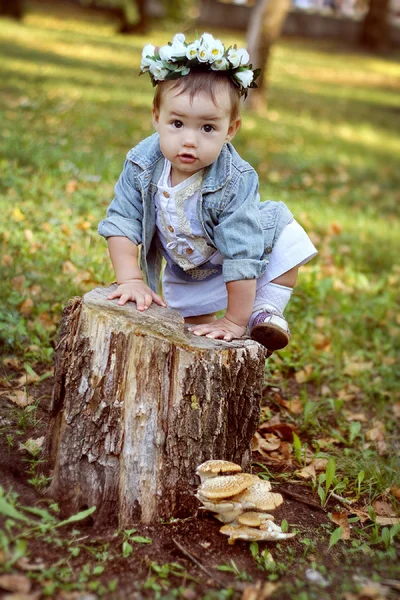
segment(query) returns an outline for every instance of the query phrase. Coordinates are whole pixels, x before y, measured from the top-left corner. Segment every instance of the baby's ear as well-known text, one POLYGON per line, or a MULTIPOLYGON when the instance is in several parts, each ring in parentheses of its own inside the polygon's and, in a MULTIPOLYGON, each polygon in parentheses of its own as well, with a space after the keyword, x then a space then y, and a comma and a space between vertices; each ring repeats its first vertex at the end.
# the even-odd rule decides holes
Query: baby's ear
POLYGON ((230 125, 229 126, 226 138, 226 141, 229 142, 232 140, 240 128, 242 121, 240 116, 236 119, 231 121, 230 125))
POLYGON ((155 129, 158 130, 159 118, 159 111, 154 108, 154 106, 153 105, 152 112, 152 122, 155 129))

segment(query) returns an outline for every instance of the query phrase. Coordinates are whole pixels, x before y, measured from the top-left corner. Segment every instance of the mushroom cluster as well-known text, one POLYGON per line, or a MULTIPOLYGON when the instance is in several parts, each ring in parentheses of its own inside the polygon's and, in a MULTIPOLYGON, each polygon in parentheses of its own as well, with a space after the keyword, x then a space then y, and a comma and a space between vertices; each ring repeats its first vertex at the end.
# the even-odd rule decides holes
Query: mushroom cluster
POLYGON ((296 534, 282 532, 281 527, 274 523, 274 517, 266 512, 273 510, 283 502, 282 495, 271 492, 271 484, 255 475, 244 473, 239 465, 231 462, 220 460, 210 460, 197 467, 196 472, 201 481, 196 496, 202 504, 204 509, 214 513, 215 517, 225 524, 219 531, 224 534, 229 536, 229 543, 233 543, 237 538, 249 541, 266 541, 288 539, 296 534))

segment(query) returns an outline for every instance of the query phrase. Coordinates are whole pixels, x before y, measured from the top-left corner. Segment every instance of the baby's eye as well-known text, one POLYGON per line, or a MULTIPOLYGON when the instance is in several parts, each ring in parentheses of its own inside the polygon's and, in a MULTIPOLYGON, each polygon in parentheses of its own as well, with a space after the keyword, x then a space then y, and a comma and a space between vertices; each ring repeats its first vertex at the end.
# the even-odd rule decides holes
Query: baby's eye
POLYGON ((211 125, 207 124, 203 126, 203 128, 204 132, 209 133, 212 131, 214 131, 214 127, 211 125))
POLYGON ((173 122, 172 120, 172 125, 176 128, 178 129, 182 127, 183 127, 183 123, 182 122, 178 120, 174 120, 173 122))

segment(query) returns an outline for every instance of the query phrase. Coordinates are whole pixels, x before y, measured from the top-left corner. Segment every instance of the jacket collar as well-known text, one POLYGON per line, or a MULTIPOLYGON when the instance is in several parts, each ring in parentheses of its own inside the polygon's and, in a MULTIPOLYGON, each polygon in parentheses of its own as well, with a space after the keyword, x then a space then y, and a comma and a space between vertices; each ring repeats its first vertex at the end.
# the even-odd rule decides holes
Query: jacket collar
MULTIPOLYGON (((220 154, 216 160, 205 171, 202 189, 203 193, 214 192, 223 187, 232 176, 232 153, 233 147, 229 144, 224 144, 220 154)), ((127 158, 136 164, 145 171, 153 170, 158 162, 163 156, 160 147, 158 132, 143 140, 128 153, 127 158)))

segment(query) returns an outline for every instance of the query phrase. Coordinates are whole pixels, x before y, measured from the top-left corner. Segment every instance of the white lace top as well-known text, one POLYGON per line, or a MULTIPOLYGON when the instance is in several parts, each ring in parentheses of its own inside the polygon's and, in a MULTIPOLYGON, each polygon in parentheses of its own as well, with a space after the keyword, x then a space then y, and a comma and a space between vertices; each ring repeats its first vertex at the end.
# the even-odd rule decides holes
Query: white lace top
POLYGON ((171 163, 165 158, 164 168, 157 186, 158 190, 155 197, 156 213, 156 223, 159 239, 166 256, 176 263, 185 271, 192 269, 206 262, 217 252, 215 248, 208 244, 197 215, 197 206, 203 178, 203 171, 200 171, 172 188, 170 180, 171 163))

